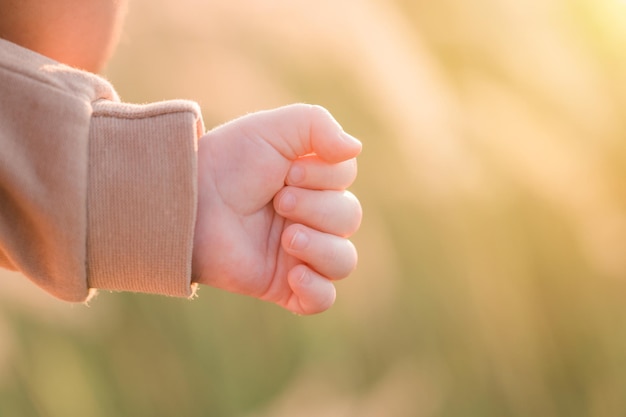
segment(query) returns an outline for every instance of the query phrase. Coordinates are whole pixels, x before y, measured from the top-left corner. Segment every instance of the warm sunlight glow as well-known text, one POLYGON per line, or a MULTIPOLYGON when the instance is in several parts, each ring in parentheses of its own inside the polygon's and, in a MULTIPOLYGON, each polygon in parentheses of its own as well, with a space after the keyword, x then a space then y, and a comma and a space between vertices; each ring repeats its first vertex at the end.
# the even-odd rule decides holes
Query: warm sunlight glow
POLYGON ((617 41, 626 42, 626 0, 587 0, 584 5, 588 10, 592 19, 596 20, 595 24, 599 26, 599 31, 609 36, 616 37, 612 41, 617 41))
POLYGON ((355 277, 337 283, 338 302, 329 313, 305 320, 268 305, 206 287, 194 302, 103 292, 88 309, 53 302, 20 278, 0 272, 0 416, 235 416, 239 417, 386 416, 460 417, 473 416, 626 416, 626 0, 133 0, 122 42, 106 73, 125 101, 138 103, 181 97, 199 102, 208 129, 242 114, 294 102, 316 103, 328 107, 346 130, 363 141, 354 191, 364 206, 363 226, 353 240, 360 253, 355 277))

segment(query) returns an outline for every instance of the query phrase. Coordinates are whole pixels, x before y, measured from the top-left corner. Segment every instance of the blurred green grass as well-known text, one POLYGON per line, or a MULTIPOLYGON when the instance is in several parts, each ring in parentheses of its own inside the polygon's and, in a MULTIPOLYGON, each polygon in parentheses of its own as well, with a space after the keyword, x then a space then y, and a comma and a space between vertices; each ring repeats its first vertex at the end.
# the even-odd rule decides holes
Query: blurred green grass
POLYGON ((365 208, 364 224, 354 240, 360 252, 360 267, 353 277, 338 284, 338 304, 321 316, 300 318, 258 301, 205 288, 194 302, 132 294, 102 294, 87 308, 56 302, 13 275, 5 277, 0 294, 0 416, 148 415, 153 416, 357 416, 361 417, 574 416, 612 417, 626 415, 626 117, 626 5, 618 0, 442 1, 240 1, 132 1, 127 28, 118 52, 106 72, 126 101, 141 102, 174 98, 198 100, 209 128, 246 112, 302 101, 325 105, 365 145, 354 190, 365 208))

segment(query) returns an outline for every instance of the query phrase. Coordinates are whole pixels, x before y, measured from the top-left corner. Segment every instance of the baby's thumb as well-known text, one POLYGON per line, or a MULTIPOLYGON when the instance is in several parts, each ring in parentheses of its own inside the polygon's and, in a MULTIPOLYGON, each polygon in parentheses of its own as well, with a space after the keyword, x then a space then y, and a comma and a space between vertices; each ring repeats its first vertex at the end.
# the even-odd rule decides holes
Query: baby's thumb
POLYGON ((323 160, 330 163, 336 163, 356 157, 361 151, 362 146, 361 142, 345 132, 339 124, 326 109, 320 106, 303 104, 295 104, 271 110, 258 112, 244 117, 264 140, 268 142, 287 159, 294 160, 302 156, 314 153, 323 160))
POLYGON ((355 157, 361 152, 362 146, 361 142, 344 131, 339 124, 325 108, 318 106, 309 106, 308 110, 310 127, 309 131, 310 151, 316 154, 322 159, 328 162, 335 163, 350 159, 355 157))

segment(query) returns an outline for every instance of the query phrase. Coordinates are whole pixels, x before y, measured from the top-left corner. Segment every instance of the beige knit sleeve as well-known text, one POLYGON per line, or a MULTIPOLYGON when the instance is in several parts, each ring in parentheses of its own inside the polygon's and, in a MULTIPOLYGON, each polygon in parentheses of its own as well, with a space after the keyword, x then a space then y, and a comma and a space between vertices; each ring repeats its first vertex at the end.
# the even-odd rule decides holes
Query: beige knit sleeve
POLYGON ((0 39, 0 267, 19 271, 37 285, 58 298, 77 302, 84 301, 94 289, 147 292, 176 296, 190 296, 190 270, 196 203, 196 144, 203 127, 199 109, 194 102, 174 101, 138 106, 121 103, 109 83, 98 76, 69 68, 0 39))
POLYGON ((95 288, 144 292, 177 296, 191 296, 191 263, 192 243, 196 211, 196 142, 203 129, 198 109, 193 103, 182 101, 167 102, 143 106, 138 106, 102 101, 94 104, 89 137, 89 168, 87 192, 87 273, 89 285, 95 288))

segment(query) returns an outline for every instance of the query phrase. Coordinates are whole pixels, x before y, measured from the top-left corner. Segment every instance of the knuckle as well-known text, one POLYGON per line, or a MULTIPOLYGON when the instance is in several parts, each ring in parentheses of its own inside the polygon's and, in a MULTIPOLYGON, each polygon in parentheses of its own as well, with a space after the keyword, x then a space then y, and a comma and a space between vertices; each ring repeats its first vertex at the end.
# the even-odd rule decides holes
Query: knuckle
POLYGON ((335 245, 329 245, 326 250, 325 257, 324 255, 326 265, 335 266, 341 262, 342 260, 342 256, 341 256, 339 248, 335 245))
POLYGON ((332 265, 333 270, 329 275, 336 279, 342 279, 347 277, 355 270, 358 260, 358 255, 355 246, 348 240, 344 239, 328 252, 326 259, 327 265, 332 265))
POLYGON ((358 263, 358 253, 355 246, 354 245, 351 241, 347 240, 346 242, 349 249, 349 253, 348 258, 349 260, 347 264, 348 272, 347 276, 348 275, 355 270, 358 263))
POLYGON ((330 113, 327 109, 320 105, 314 104, 309 104, 308 107, 310 114, 313 119, 324 118, 329 118, 333 119, 330 113))
POLYGON ((345 191, 344 196, 349 206, 349 218, 346 224, 346 234, 350 235, 356 232, 360 227, 362 221, 363 213, 362 207, 357 197, 349 191, 345 191))

